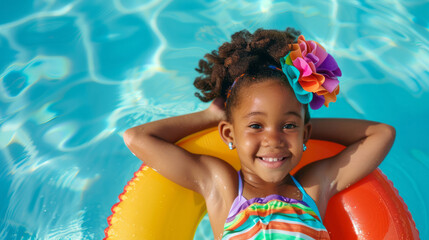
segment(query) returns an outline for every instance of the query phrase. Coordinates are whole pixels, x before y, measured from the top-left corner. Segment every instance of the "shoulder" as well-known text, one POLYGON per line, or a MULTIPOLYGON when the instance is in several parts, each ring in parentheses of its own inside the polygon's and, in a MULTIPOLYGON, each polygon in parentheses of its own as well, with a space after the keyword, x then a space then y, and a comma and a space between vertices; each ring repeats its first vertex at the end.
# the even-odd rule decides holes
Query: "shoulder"
POLYGON ((294 175, 297 180, 301 185, 309 196, 313 199, 321 211, 325 208, 329 200, 329 195, 325 194, 329 189, 330 184, 331 184, 328 180, 325 175, 329 167, 329 162, 333 160, 328 158, 321 160, 312 163, 305 166, 301 169, 294 175))

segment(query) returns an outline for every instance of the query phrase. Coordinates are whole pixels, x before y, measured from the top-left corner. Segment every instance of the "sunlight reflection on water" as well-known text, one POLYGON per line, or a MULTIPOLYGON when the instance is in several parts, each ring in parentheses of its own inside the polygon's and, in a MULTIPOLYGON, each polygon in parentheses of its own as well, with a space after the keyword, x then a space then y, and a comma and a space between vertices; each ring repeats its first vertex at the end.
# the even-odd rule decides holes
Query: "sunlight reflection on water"
MULTIPOLYGON (((343 71, 340 96, 330 109, 312 113, 312 117, 350 117, 384 122, 397 128, 397 141, 380 168, 393 182, 408 205, 422 237, 429 236, 427 200, 429 196, 422 181, 427 174, 429 156, 425 139, 429 129, 426 124, 429 83, 429 43, 429 21, 426 16, 429 6, 426 1, 375 1, 364 3, 349 1, 236 1, 215 0, 163 1, 115 0, 110 2, 94 1, 27 1, 19 0, 12 3, 0 2, 0 112, 0 190, 7 194, 1 201, 0 239, 60 239, 67 236, 76 239, 99 239, 103 237, 111 207, 140 163, 123 145, 121 134, 125 129, 145 122, 198 110, 206 106, 195 98, 192 84, 198 60, 228 39, 233 32, 246 28, 253 31, 260 27, 281 29, 291 26, 301 30, 306 37, 320 42, 335 56, 343 71)), ((206 217, 195 235, 195 239, 214 239, 206 217)))

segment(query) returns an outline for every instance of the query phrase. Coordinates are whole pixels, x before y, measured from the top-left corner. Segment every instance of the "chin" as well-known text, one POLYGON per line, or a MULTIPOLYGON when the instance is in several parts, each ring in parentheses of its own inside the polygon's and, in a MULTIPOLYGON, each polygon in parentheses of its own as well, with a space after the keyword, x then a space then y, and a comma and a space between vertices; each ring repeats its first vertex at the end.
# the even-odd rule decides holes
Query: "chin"
POLYGON ((269 172, 262 175, 261 176, 262 180, 269 183, 277 183, 283 181, 288 174, 288 171, 277 172, 277 171, 275 172, 269 172))

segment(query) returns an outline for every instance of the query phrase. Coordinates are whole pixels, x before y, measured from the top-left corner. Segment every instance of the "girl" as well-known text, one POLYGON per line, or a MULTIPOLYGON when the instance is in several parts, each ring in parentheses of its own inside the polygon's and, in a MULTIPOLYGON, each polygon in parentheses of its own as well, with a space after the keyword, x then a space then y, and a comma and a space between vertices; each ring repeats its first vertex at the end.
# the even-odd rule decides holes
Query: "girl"
POLYGON ((203 101, 214 100, 206 110, 144 124, 127 130, 124 135, 125 143, 135 155, 167 178, 202 195, 205 199, 210 220, 215 239, 296 239, 329 239, 329 235, 322 223, 329 199, 334 195, 361 179, 374 170, 386 156, 394 142, 395 128, 385 124, 363 120, 345 119, 310 119, 308 108, 316 109, 335 101, 339 90, 337 77, 342 75, 334 59, 315 41, 306 41, 302 35, 296 40, 299 32, 289 28, 284 31, 258 29, 253 35, 245 30, 232 34, 232 41, 223 44, 218 50, 206 55, 207 61, 201 60, 197 70, 203 75, 195 80, 194 84, 203 94, 195 94, 203 101), (229 164, 212 156, 192 154, 173 144, 183 137, 217 125, 222 139, 231 149, 236 149, 241 163, 241 169, 238 173, 229 164), (338 142, 347 147, 335 156, 307 165, 294 176, 288 173, 298 164, 309 138, 338 142))

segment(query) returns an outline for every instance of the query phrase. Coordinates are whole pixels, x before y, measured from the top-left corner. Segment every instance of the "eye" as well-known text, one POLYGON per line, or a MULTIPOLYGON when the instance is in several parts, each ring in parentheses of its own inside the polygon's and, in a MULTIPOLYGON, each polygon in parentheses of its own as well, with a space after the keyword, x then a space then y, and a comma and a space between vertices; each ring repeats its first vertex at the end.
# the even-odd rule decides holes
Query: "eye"
POLYGON ((298 127, 294 124, 286 124, 282 127, 285 129, 292 129, 298 127))
POLYGON ((254 129, 260 129, 263 127, 259 124, 252 124, 248 126, 251 128, 254 129))

